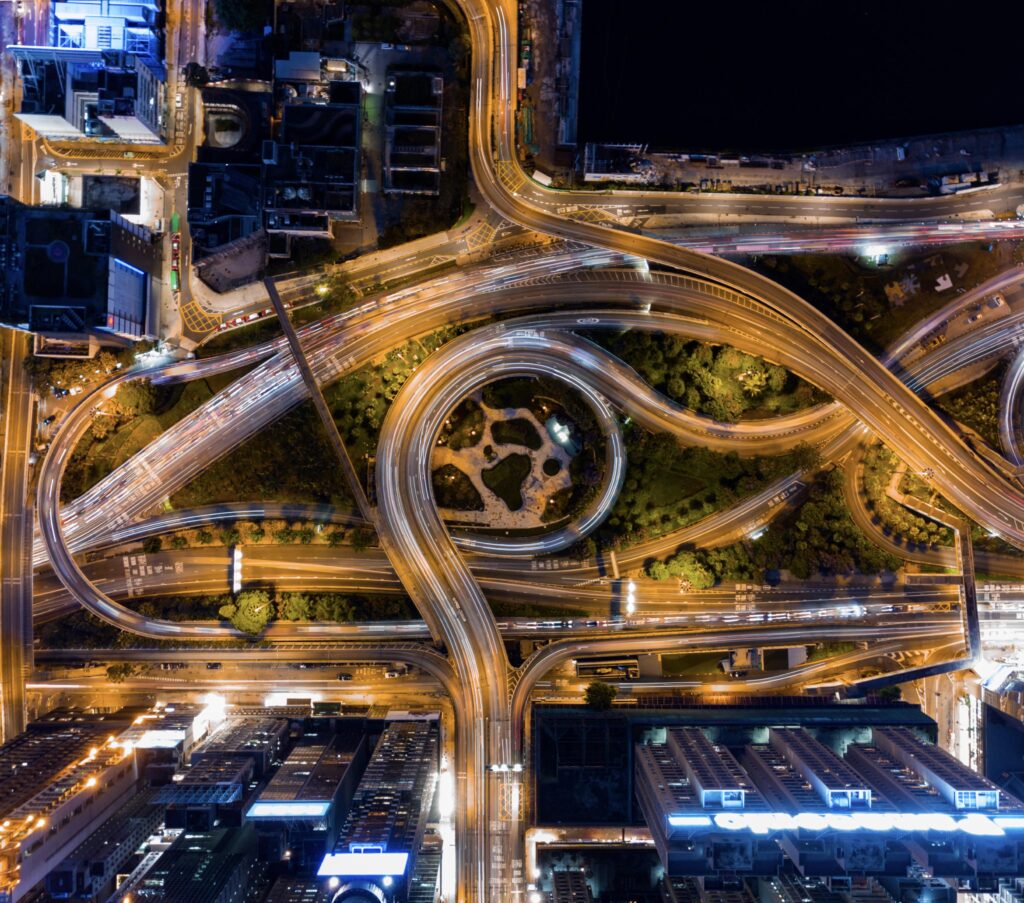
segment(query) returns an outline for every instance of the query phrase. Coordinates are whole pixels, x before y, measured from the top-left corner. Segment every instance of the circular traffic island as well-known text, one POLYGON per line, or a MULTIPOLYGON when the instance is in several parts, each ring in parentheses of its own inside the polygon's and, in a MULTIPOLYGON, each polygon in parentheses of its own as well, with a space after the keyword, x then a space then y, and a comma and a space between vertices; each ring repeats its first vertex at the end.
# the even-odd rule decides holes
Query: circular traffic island
POLYGON ((541 532, 578 514, 599 490, 605 471, 605 439, 592 409, 573 389, 552 378, 509 378, 488 384, 463 401, 451 412, 434 444, 431 466, 435 498, 444 518, 450 522, 504 531, 541 532))

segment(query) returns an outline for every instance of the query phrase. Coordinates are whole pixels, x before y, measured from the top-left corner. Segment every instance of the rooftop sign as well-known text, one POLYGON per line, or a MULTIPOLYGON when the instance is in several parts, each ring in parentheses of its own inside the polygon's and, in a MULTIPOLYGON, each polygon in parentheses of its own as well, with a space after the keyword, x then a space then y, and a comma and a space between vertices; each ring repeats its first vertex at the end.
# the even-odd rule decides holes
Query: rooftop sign
POLYGON ((713 828, 726 831, 747 831, 761 835, 775 832, 800 830, 884 833, 889 832, 927 832, 950 833, 959 832, 975 836, 1004 836, 1007 831, 1024 830, 1024 816, 989 816, 977 813, 955 816, 939 813, 907 813, 873 812, 838 813, 720 812, 712 815, 694 814, 670 815, 667 820, 671 828, 713 828))
POLYGON ((332 853, 325 856, 317 873, 318 876, 359 877, 397 876, 403 875, 407 866, 409 854, 404 852, 380 852, 350 853, 332 853))

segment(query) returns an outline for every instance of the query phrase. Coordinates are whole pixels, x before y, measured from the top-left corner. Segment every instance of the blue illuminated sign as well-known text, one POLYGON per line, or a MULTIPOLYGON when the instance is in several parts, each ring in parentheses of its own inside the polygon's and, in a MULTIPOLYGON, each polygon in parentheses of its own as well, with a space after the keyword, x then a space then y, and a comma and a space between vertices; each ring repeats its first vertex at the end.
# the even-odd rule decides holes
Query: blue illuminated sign
POLYGON ((901 813, 864 811, 849 813, 838 813, 720 812, 708 815, 690 814, 670 815, 667 822, 671 828, 709 828, 713 825, 717 830, 734 831, 747 831, 758 834, 798 830, 884 833, 893 831, 954 833, 959 832, 975 836, 1004 836, 1007 830, 1024 830, 1024 816, 990 816, 977 813, 955 816, 939 813, 901 813))
POLYGON ((271 800, 267 801, 257 801, 250 809, 247 814, 247 818, 317 818, 325 816, 330 807, 331 802, 314 801, 271 800))

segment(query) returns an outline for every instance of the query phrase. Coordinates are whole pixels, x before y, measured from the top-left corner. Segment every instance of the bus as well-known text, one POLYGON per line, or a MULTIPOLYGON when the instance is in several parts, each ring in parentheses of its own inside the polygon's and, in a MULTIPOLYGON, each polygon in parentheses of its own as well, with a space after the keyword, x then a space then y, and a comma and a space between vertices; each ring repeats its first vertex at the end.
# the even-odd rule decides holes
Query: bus
POLYGON ((172 234, 180 232, 180 219, 179 215, 176 211, 172 212, 171 219, 171 225, 170 230, 172 234))
POLYGON ((577 677, 590 679, 635 680, 639 678, 639 668, 637 656, 626 656, 628 657, 580 659, 575 661, 576 673, 577 677))
POLYGON ((170 270, 170 284, 172 292, 179 292, 180 288, 179 274, 178 269, 175 267, 170 270))

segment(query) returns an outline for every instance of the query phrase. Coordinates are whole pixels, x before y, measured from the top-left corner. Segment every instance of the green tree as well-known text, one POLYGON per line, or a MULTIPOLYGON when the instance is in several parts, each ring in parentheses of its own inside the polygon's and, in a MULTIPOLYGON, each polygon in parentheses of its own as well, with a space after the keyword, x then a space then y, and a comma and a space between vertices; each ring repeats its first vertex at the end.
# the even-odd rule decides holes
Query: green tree
POLYGON ((374 537, 373 531, 367 528, 358 528, 352 532, 350 539, 351 545, 354 551, 359 552, 365 551, 372 544, 374 537))
POLYGON ((285 527, 273 532, 272 537, 277 544, 289 544, 294 542, 296 538, 296 531, 289 527, 285 527))
POLYGON ((252 590, 239 593, 235 598, 234 602, 220 607, 219 613, 222 617, 226 617, 240 631, 254 635, 258 635, 269 623, 273 614, 273 607, 268 593, 261 590, 252 590))
POLYGON ((188 541, 184 535, 177 534, 172 537, 171 543, 172 547, 177 550, 185 549, 188 545, 188 541))
POLYGON ((155 405, 156 399, 156 390, 149 379, 132 380, 121 385, 113 400, 114 405, 123 416, 137 416, 151 413, 155 405))
POLYGON ((315 599, 313 606, 313 614, 315 619, 319 621, 348 622, 355 620, 355 612, 350 601, 346 597, 331 593, 318 595, 315 599))
POLYGON ((241 534, 237 527, 233 526, 221 531, 220 535, 221 543, 226 546, 233 546, 239 544, 241 541, 241 534))
POLYGON ((125 662, 108 666, 106 669, 108 680, 116 684, 124 682, 135 674, 135 665, 131 663, 125 662))
POLYGON ((212 543, 214 538, 212 533, 207 530, 199 530, 196 536, 198 542, 203 545, 208 545, 212 543))
POLYGON ((605 711, 610 709, 617 694, 617 689, 609 684, 602 681, 593 681, 586 687, 584 698, 587 705, 594 710, 605 711))
POLYGON ((285 593, 280 596, 278 603, 278 619, 291 620, 311 620, 311 599, 303 593, 285 593))
POLYGON ((143 542, 142 546, 144 553, 151 554, 160 552, 162 548, 162 539, 158 536, 152 536, 146 538, 143 542))

